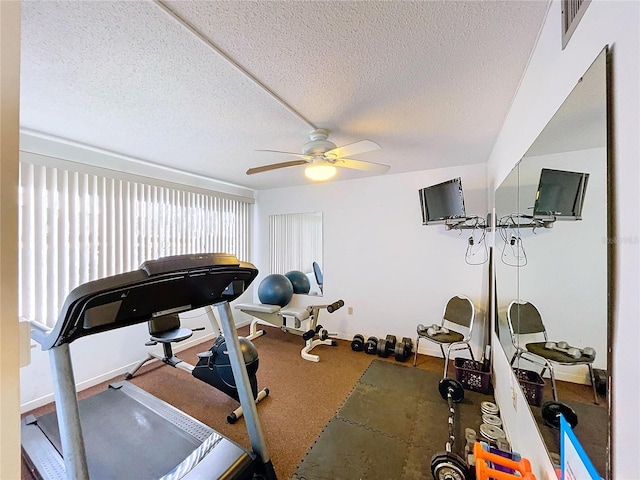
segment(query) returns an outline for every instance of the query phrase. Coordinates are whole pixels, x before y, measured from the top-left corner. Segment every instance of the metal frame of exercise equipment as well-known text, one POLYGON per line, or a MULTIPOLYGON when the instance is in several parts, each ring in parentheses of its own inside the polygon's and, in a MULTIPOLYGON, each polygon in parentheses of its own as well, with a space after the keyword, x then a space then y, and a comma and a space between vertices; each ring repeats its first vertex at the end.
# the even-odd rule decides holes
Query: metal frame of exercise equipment
POLYGON ((341 299, 331 304, 323 305, 311 305, 305 308, 283 307, 276 305, 245 303, 235 305, 236 309, 254 317, 250 326, 250 333, 246 338, 252 340, 267 333, 266 331, 257 329, 258 324, 277 327, 287 333, 292 333, 302 336, 305 341, 305 345, 301 350, 301 357, 306 360, 319 363, 320 357, 309 352, 319 345, 337 346, 337 341, 327 337, 328 333, 319 332, 318 319, 320 310, 325 309, 331 314, 345 304, 341 299), (321 334, 320 338, 313 338, 317 333, 321 334), (304 322, 308 328, 302 328, 304 322))
MULTIPOLYGON (((156 359, 177 369, 193 374, 195 366, 181 359, 174 354, 170 345, 181 340, 167 341, 155 340, 152 335, 152 340, 146 343, 149 347, 158 343, 162 344, 163 350, 162 354, 152 351, 147 351, 147 356, 140 361, 131 369, 125 375, 125 379, 130 380, 137 372, 141 367, 149 361, 156 359), (170 358, 167 352, 172 352, 170 358)), ((219 338, 222 334, 222 330, 215 315, 211 306, 205 306, 204 309, 210 322, 216 337, 219 338)), ((234 423, 243 416, 243 409, 241 405, 227 416, 228 423, 234 423)), ((254 402, 257 404, 269 395, 268 387, 259 390, 254 402)), ((191 332, 205 329, 201 326, 200 328, 192 329, 182 328, 191 332)))
MULTIPOLYGON (((67 296, 58 321, 53 329, 34 321, 32 337, 49 353, 54 386, 58 423, 63 456, 58 453, 41 431, 41 438, 32 440, 38 425, 23 423, 22 429, 31 439, 28 444, 23 443, 23 453, 31 463, 45 464, 40 457, 52 454, 57 462, 65 464, 51 474, 51 478, 65 478, 58 475, 60 471, 69 479, 85 480, 90 478, 69 344, 78 338, 148 321, 150 317, 187 311, 213 304, 219 315, 240 400, 243 409, 252 451, 236 448, 249 454, 251 461, 266 478, 275 479, 275 472, 267 451, 266 441, 259 421, 229 302, 238 297, 259 273, 253 265, 238 261, 233 255, 217 254, 200 254, 168 257, 143 263, 138 270, 86 283, 76 288, 67 296)), ((209 438, 170 473, 171 478, 208 478, 218 476, 207 467, 203 477, 202 464, 215 465, 216 454, 235 444, 214 431, 209 438)), ((233 478, 242 473, 236 471, 237 465, 232 464, 226 473, 233 478)), ((193 419, 178 410, 187 419, 193 419)), ((42 475, 50 472, 37 472, 42 475)))

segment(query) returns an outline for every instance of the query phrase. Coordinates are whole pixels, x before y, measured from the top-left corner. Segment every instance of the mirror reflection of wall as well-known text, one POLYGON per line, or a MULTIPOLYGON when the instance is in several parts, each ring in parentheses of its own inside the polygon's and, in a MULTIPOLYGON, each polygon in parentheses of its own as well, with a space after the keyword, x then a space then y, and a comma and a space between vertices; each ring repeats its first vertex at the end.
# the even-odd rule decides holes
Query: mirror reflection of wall
MULTIPOLYGON (((592 347, 596 352, 593 368, 608 372, 608 278, 607 135, 606 49, 595 61, 522 159, 496 191, 496 218, 515 214, 521 226, 503 227, 496 236, 496 276, 499 319, 497 327, 501 344, 510 360, 515 350, 512 341, 519 345, 538 340, 524 335, 511 339, 506 319, 506 308, 511 301, 530 302, 539 310, 550 342, 564 341, 577 348, 592 347), (522 224, 530 223, 542 168, 589 173, 581 220, 556 221, 551 228, 525 228, 522 224)), ((579 417, 574 432, 601 476, 608 476, 609 444, 609 421, 606 395, 599 394, 599 405, 594 405, 594 395, 586 366, 569 366, 553 363, 558 389, 558 401, 569 405, 579 417)), ((546 373, 543 401, 530 407, 552 459, 559 453, 559 431, 544 424, 540 403, 552 400, 551 381, 546 373)), ((514 367, 541 374, 541 367, 521 359, 514 367)), ((533 391, 534 386, 528 384, 526 390, 533 391)))
POLYGON ((313 266, 314 262, 322 269, 323 263, 323 225, 322 212, 304 213, 269 215, 269 225, 270 273, 284 274, 295 270, 303 272, 309 279, 311 288, 309 292, 310 295, 322 295, 322 286, 317 281, 313 266))

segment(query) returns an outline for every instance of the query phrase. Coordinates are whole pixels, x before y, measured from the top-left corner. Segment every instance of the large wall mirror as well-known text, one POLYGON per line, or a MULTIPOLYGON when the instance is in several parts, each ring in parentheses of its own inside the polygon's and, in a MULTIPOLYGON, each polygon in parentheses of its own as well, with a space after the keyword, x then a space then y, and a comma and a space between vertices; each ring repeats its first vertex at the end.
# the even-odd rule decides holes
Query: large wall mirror
POLYGON ((322 212, 301 213, 269 215, 269 235, 270 273, 283 274, 292 271, 302 271, 309 280, 310 286, 309 295, 315 295, 322 296, 324 285, 323 262, 323 219, 322 212))
POLYGON ((498 321, 496 328, 500 343, 509 359, 515 358, 513 367, 519 369, 524 384, 523 391, 553 461, 560 452, 559 431, 544 422, 541 406, 547 401, 554 401, 550 371, 515 354, 517 345, 532 352, 539 341, 538 351, 555 360, 551 362, 555 376, 557 401, 567 404, 576 414, 578 423, 573 430, 599 474, 610 479, 610 419, 608 413, 608 394, 598 380, 608 377, 610 357, 608 351, 609 320, 608 289, 609 247, 608 237, 607 54, 606 48, 594 62, 521 160, 495 192, 497 225, 495 254, 498 321), (555 200, 567 204, 568 199, 583 198, 581 218, 560 210, 547 212, 546 216, 535 210, 536 200, 541 204, 543 195, 554 196, 555 200), (543 169, 570 173, 573 178, 582 178, 584 183, 559 183, 554 192, 542 186, 543 169), (589 360, 587 346, 596 352, 591 364, 596 374, 597 393, 593 390, 588 365, 566 365, 564 355, 574 357, 579 353, 569 347, 581 348, 580 361, 589 360), (529 332, 531 305, 539 312, 547 337, 529 332), (581 189, 577 197, 573 191, 581 189), (537 378, 532 372, 543 375, 537 378))

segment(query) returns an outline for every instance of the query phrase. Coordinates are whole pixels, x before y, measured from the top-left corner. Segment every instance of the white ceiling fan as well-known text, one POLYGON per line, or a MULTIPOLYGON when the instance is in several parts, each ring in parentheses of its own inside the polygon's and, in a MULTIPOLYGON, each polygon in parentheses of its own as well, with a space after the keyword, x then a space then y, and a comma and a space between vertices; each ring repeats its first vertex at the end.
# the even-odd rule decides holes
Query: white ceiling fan
POLYGON ((257 151, 280 153, 297 157, 301 159, 249 168, 245 174, 250 175, 287 167, 306 165, 305 174, 308 178, 318 181, 326 180, 334 176, 338 167, 360 170, 382 174, 388 171, 390 167, 386 165, 347 158, 347 157, 380 149, 380 145, 368 140, 364 140, 338 147, 332 142, 327 140, 329 132, 325 129, 314 129, 310 134, 310 141, 303 146, 302 153, 285 152, 273 150, 259 150, 257 151))

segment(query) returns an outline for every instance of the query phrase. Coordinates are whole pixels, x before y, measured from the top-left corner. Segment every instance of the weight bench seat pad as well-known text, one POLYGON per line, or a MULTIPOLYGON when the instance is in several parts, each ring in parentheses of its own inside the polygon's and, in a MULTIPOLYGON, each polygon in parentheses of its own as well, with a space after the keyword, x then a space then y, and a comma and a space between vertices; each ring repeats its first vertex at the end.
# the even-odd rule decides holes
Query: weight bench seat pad
POLYGON ((286 307, 281 308, 277 305, 259 304, 236 304, 235 308, 247 313, 254 312, 272 314, 278 313, 283 316, 290 316, 302 321, 307 319, 311 316, 309 312, 306 308, 286 307))
POLYGON ((277 305, 259 304, 237 304, 234 308, 244 311, 253 311, 263 313, 278 313, 281 309, 281 307, 277 305))
POLYGON ((309 311, 305 308, 299 308, 285 307, 280 310, 280 314, 284 316, 291 316, 297 319, 302 321, 308 319, 310 316, 309 311))

